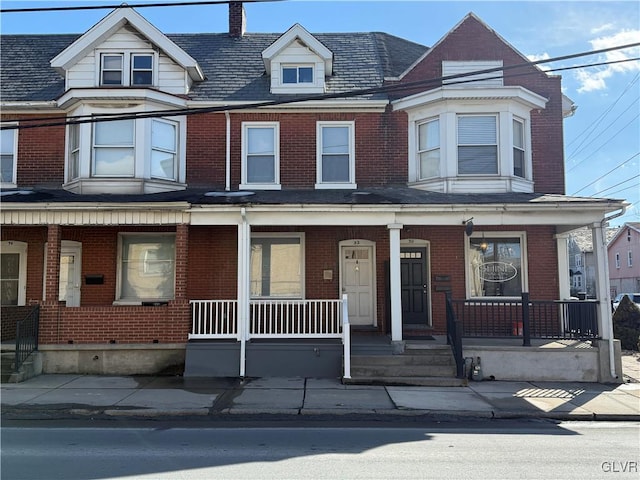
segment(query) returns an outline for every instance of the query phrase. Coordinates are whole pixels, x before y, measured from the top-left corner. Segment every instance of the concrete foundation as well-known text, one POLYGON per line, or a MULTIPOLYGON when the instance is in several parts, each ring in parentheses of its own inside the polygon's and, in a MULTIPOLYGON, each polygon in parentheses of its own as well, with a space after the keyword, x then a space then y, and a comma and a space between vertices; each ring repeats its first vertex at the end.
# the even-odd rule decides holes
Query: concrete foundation
POLYGON ((68 373, 102 375, 130 375, 157 374, 169 370, 182 373, 185 360, 185 344, 73 344, 71 345, 42 345, 38 348, 42 355, 42 372, 50 374, 64 374, 68 373))

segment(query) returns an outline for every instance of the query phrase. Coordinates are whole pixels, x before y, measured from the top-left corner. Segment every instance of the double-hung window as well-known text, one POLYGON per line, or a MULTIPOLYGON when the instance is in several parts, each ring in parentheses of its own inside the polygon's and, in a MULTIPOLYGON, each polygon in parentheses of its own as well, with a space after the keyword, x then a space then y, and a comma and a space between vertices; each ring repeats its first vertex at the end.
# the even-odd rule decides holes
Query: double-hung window
POLYGON ((134 144, 135 133, 134 130, 134 120, 116 120, 118 121, 96 122, 94 126, 93 153, 92 172, 93 176, 115 176, 130 177, 134 175, 135 171, 134 144))
POLYGON ((17 163, 16 159, 18 129, 7 129, 5 130, 1 130, 0 143, 0 183, 4 185, 16 185, 16 173, 17 163))
POLYGON ((118 300, 123 302, 160 301, 170 300, 174 298, 175 273, 175 234, 121 234, 119 238, 120 255, 119 274, 119 289, 118 300))
POLYGON ((173 181, 177 179, 177 134, 178 130, 175 122, 164 120, 157 120, 153 119, 151 127, 151 174, 152 178, 167 179, 173 181))
POLYGON ((304 66, 286 65, 282 67, 282 84, 306 84, 313 83, 313 66, 304 66))
POLYGON ((526 253, 525 236, 521 233, 508 233, 474 234, 467 240, 467 288, 469 297, 520 297, 527 287, 526 266, 526 253))
POLYGON ((279 189, 279 125, 275 123, 243 123, 242 140, 243 159, 242 170, 242 187, 272 189, 279 189))
POLYGON ((154 53, 137 53, 124 51, 126 52, 108 52, 100 54, 100 73, 99 82, 101 86, 150 86, 154 84, 154 66, 157 60, 154 53))
POLYGON ((419 180, 440 176, 440 134, 439 119, 432 119, 421 123, 417 124, 417 136, 418 140, 417 145, 418 164, 419 180))
POLYGON ((23 242, 11 241, 4 241, 1 243, 0 264, 0 304, 3 306, 20 306, 25 305, 26 297, 26 278, 27 270, 26 266, 27 244, 23 242))
POLYGON ((304 247, 303 242, 304 238, 302 234, 276 235, 258 235, 253 236, 251 240, 250 283, 251 297, 256 298, 274 297, 279 298, 303 298, 303 274, 304 266, 303 257, 304 247))
POLYGON ((498 154, 497 115, 459 115, 457 119, 458 161, 458 175, 493 175, 498 174, 498 154))
POLYGON ((525 154, 525 129, 524 122, 521 120, 513 118, 513 174, 518 177, 525 178, 525 167, 526 163, 525 154))
POLYGON ((317 183, 316 188, 355 188, 355 163, 354 134, 355 126, 354 122, 317 122, 317 183))
POLYGON ((69 141, 68 145, 69 151, 69 159, 68 176, 70 180, 77 179, 80 175, 80 124, 73 124, 68 127, 69 137, 69 141))

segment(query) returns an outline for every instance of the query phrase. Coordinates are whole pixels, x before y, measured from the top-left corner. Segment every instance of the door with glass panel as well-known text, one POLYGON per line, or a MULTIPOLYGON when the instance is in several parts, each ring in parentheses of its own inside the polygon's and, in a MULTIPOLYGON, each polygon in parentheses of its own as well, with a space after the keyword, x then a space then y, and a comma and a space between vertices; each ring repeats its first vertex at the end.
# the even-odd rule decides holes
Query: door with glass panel
POLYGON ((342 293, 347 294, 349 319, 351 325, 374 325, 374 301, 373 246, 345 245, 341 249, 342 265, 342 293))
POLYGON ((80 306, 81 264, 81 247, 78 245, 62 245, 60 258, 59 301, 65 301, 67 307, 76 307, 80 306))

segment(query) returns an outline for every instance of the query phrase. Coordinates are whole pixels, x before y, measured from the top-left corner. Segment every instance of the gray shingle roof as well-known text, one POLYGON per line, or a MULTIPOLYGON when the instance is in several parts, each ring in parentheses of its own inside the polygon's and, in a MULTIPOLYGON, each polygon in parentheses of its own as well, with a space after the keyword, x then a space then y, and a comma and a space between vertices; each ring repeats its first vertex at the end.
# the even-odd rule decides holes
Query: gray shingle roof
MULTIPOLYGON (((269 79, 266 75, 261 52, 279 38, 281 34, 249 33, 241 38, 231 38, 227 33, 208 34, 174 34, 166 36, 197 60, 206 76, 206 80, 194 86, 190 95, 194 100, 211 101, 262 101, 283 98, 269 93, 269 79)), ((333 75, 327 80, 327 93, 340 93, 381 86, 385 77, 396 77, 401 73, 426 51, 427 47, 383 33, 330 33, 313 35, 334 53, 333 75)), ((52 59, 77 39, 80 35, 3 35, 0 39, 0 96, 3 101, 53 101, 64 92, 64 79, 48 64, 52 59)), ((368 98, 385 98, 380 93, 368 98)))

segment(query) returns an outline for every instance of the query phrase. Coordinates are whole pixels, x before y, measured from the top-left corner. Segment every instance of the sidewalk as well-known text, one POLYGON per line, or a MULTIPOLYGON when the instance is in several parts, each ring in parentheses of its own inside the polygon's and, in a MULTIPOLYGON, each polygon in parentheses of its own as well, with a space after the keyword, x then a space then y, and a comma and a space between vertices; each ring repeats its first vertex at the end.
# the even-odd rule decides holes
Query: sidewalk
POLYGON ((46 374, 18 384, 2 384, 0 390, 2 417, 52 418, 71 415, 142 417, 202 416, 255 414, 328 415, 362 414, 371 415, 448 415, 487 418, 545 418, 561 420, 619 420, 640 421, 640 383, 613 385, 589 383, 513 382, 493 381, 473 382, 467 387, 421 387, 344 385, 337 379, 293 378, 227 379, 185 379, 181 377, 143 376, 95 376, 46 374))

